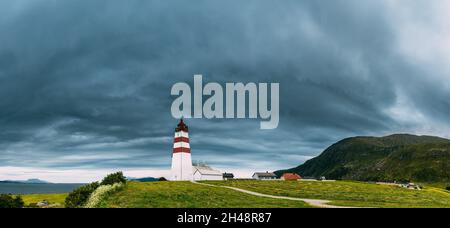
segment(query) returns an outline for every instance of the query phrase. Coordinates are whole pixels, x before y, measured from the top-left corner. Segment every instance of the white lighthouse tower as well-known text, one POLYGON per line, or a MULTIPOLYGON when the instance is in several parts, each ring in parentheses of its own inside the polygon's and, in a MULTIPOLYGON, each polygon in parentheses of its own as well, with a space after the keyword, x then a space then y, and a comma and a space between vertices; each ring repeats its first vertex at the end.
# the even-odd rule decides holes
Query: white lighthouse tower
POLYGON ((193 169, 191 155, 191 151, 189 141, 188 126, 184 123, 182 118, 175 131, 174 142, 172 157, 171 180, 176 181, 193 181, 193 169))

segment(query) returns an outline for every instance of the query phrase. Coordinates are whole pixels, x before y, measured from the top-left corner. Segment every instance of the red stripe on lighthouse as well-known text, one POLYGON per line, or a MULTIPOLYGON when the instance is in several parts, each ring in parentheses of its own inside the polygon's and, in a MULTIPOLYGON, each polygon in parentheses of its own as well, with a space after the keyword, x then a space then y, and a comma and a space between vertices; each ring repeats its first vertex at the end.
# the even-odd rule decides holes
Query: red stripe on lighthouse
POLYGON ((178 147, 179 148, 174 148, 173 151, 173 153, 188 153, 192 152, 190 150, 190 148, 178 147))
POLYGON ((189 143, 189 138, 183 137, 177 137, 176 139, 175 137, 174 143, 180 142, 184 142, 189 143))

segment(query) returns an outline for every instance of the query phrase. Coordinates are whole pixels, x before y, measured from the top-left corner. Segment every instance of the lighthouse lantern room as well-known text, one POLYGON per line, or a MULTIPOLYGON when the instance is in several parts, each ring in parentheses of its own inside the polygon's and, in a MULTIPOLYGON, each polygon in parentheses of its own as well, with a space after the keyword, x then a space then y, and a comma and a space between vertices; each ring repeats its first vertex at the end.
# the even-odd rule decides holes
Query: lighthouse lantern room
POLYGON ((188 127, 181 118, 180 122, 175 130, 174 143, 172 155, 171 178, 171 180, 176 181, 193 181, 193 168, 192 164, 191 151, 189 142, 189 138, 188 127))

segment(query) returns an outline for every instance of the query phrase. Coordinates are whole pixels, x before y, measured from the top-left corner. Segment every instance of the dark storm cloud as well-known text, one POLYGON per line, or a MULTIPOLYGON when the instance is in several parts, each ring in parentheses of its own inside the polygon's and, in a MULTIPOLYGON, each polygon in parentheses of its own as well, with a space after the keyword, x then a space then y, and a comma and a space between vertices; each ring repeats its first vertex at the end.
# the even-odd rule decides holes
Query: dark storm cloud
POLYGON ((176 120, 172 119, 170 112, 171 101, 170 88, 176 82, 185 81, 191 84, 195 73, 204 74, 204 81, 233 82, 280 82, 280 127, 271 131, 260 131, 256 120, 188 120, 192 131, 192 143, 195 153, 194 160, 206 160, 213 164, 232 167, 250 167, 250 162, 259 161, 269 169, 295 165, 318 153, 331 143, 344 137, 363 134, 380 134, 404 129, 405 124, 385 111, 397 104, 398 88, 409 81, 402 91, 417 97, 417 109, 432 107, 429 113, 444 118, 450 107, 447 99, 448 89, 433 90, 434 83, 427 81, 423 74, 419 73, 397 52, 397 37, 398 27, 384 2, 334 1, 325 3, 316 1, 285 1, 281 4, 275 1, 199 1, 195 3, 184 1, 53 1, 49 0, 0 2, 0 166, 55 167, 152 167, 167 168, 170 161, 171 139, 176 120), (270 166, 265 161, 273 161, 270 166))

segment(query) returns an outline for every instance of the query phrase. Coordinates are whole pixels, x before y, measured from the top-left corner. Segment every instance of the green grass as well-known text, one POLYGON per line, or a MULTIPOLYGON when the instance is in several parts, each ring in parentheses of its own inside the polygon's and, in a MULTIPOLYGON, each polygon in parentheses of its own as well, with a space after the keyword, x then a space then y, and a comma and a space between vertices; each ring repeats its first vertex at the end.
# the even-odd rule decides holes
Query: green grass
POLYGON ((443 207, 450 208, 450 192, 445 190, 433 187, 427 187, 423 190, 419 191, 406 189, 394 186, 380 185, 372 183, 354 182, 339 181, 333 182, 324 181, 326 182, 296 181, 292 182, 280 181, 243 181, 236 180, 232 181, 208 181, 207 184, 223 185, 236 187, 265 194, 303 198, 331 200, 333 205, 347 206, 368 207, 407 208, 425 207, 428 208, 439 208, 443 207))
MULTIPOLYGON (((412 208, 419 207, 425 207, 438 208, 443 207, 450 208, 450 191, 443 190, 440 186, 427 185, 423 191, 410 190, 397 187, 370 183, 345 181, 327 182, 319 182, 301 181, 297 182, 275 181, 236 181, 207 181, 208 184, 231 186, 271 195, 286 196, 302 198, 331 200, 333 205, 364 207, 412 208)), ((258 197, 223 188, 200 185, 188 182, 150 182, 146 183, 134 182, 129 182, 123 190, 110 194, 100 202, 100 207, 125 208, 247 208, 275 208, 280 207, 285 208, 310 207, 304 203, 297 201, 283 200, 258 197)), ((46 200, 57 207, 63 207, 67 194, 29 194, 31 195, 21 195, 26 205, 46 200)))
POLYGON ((68 194, 66 193, 62 194, 35 194, 21 195, 21 196, 24 201, 25 205, 28 205, 33 203, 37 203, 41 201, 46 200, 50 202, 51 205, 52 203, 54 207, 64 207, 64 201, 68 194))
POLYGON ((279 208, 287 208, 310 207, 301 201, 280 200, 253 196, 228 189, 217 187, 204 186, 188 182, 151 182, 147 183, 133 182, 129 182, 123 190, 112 194, 102 200, 99 207, 124 208, 279 208))
POLYGON ((421 185, 432 187, 439 188, 444 190, 447 188, 445 187, 450 187, 450 182, 437 182, 433 183, 418 183, 421 185))

